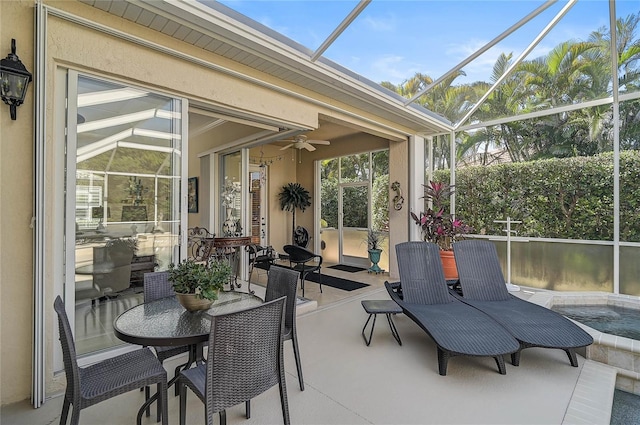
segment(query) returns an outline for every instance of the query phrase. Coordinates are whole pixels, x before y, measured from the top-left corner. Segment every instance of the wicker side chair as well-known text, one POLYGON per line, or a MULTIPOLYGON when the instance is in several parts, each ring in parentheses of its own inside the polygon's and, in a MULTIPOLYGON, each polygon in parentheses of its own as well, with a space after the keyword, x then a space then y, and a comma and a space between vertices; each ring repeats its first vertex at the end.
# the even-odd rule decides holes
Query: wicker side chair
POLYGON ((213 317, 210 332, 207 363, 190 369, 181 371, 178 383, 180 390, 180 424, 184 425, 186 420, 186 406, 187 388, 191 389, 205 405, 205 424, 212 425, 214 413, 219 412, 221 425, 226 425, 226 408, 245 402, 246 410, 246 417, 250 419, 250 400, 275 385, 279 384, 282 411, 285 424, 290 424, 286 387, 283 351, 283 341, 285 298, 283 297, 255 307, 228 314, 213 317))
POLYGON ((286 295, 285 321, 284 340, 291 340, 297 369, 299 383, 301 391, 304 391, 304 385, 301 362, 298 344, 296 329, 297 283, 299 276, 299 272, 286 268, 278 266, 272 266, 269 273, 265 297, 265 302, 267 302, 281 297, 286 295))
MULTIPOLYGON (((167 425, 167 372, 149 348, 143 348, 114 357, 84 368, 78 366, 74 339, 62 299, 58 295, 54 303, 54 308, 58 316, 60 338, 63 354, 64 366, 67 380, 67 384, 60 422, 61 425, 67 423, 70 406, 73 405, 71 420, 72 425, 79 424, 80 411, 100 402, 139 388, 156 384, 159 398, 158 402, 162 407, 162 424, 167 425)), ((140 411, 137 419, 140 424, 142 411, 140 411)))
MULTIPOLYGON (((171 283, 168 278, 168 272, 153 272, 144 274, 144 302, 150 302, 165 297, 175 296, 171 283)), ((181 346, 154 346, 157 358, 163 364, 165 360, 184 353, 189 353, 190 347, 186 345, 181 346)), ((167 385, 171 386, 178 378, 180 369, 184 368, 187 363, 176 366, 174 376, 167 385)), ((145 387, 145 394, 147 400, 149 397, 149 388, 145 387)), ((178 396, 178 389, 176 385, 175 395, 178 396)), ((150 414, 149 409, 146 410, 147 417, 150 414)), ((160 411, 158 408, 158 419, 160 416, 160 411)))

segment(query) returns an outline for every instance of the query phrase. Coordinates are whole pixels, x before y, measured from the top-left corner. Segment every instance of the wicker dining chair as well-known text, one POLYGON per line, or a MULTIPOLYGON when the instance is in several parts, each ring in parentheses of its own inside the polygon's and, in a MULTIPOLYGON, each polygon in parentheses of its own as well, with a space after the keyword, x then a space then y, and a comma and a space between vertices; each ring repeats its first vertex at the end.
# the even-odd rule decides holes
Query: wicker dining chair
POLYGON ((301 362, 296 331, 297 282, 300 272, 280 266, 272 266, 268 278, 265 297, 265 302, 286 296, 285 321, 284 340, 291 340, 297 369, 299 383, 301 391, 304 391, 304 385, 301 362))
MULTIPOLYGON (((61 425, 67 423, 70 406, 73 405, 71 420, 71 424, 75 425, 79 424, 80 411, 100 402, 139 388, 156 384, 158 393, 158 402, 162 410, 161 420, 163 425, 167 425, 167 373, 161 364, 149 348, 143 348, 101 361, 84 368, 78 367, 75 345, 71 328, 62 299, 57 295, 54 304, 54 308, 58 316, 60 338, 67 384, 60 421, 61 425)), ((141 411, 138 415, 138 422, 140 422, 141 411)))
MULTIPOLYGON (((144 274, 144 302, 149 302, 166 297, 175 296, 172 285, 168 278, 168 272, 152 272, 144 274)), ((168 359, 184 353, 188 353, 190 348, 187 344, 180 346, 154 346, 157 358, 162 363, 168 359)), ((170 380, 168 385, 171 386, 178 378, 180 370, 188 364, 184 363, 175 367, 174 377, 170 380)), ((147 400, 149 397, 149 388, 145 387, 145 396, 147 400)), ((176 396, 179 394, 177 385, 174 392, 176 396)), ((147 409, 146 416, 150 415, 149 409, 147 409)), ((158 409, 158 419, 160 416, 160 410, 158 409)))
POLYGON ((283 341, 285 297, 254 307, 225 315, 214 316, 212 320, 209 341, 207 362, 196 367, 181 371, 178 383, 180 390, 180 424, 184 425, 186 421, 186 408, 187 388, 191 389, 205 405, 205 424, 212 425, 214 413, 219 412, 221 425, 226 425, 226 408, 245 402, 246 417, 250 418, 250 400, 279 383, 280 397, 284 423, 290 424, 285 377, 283 351, 283 341))

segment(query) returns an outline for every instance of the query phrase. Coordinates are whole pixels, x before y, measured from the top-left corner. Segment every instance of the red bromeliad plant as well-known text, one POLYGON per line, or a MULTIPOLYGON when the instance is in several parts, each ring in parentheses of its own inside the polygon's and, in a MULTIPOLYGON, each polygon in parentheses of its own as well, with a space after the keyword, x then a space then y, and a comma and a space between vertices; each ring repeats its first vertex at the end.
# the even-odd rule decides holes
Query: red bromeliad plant
POLYGON ((463 223, 463 221, 455 218, 450 214, 445 214, 445 201, 448 201, 453 192, 453 188, 448 183, 430 181, 428 185, 424 185, 424 194, 423 198, 432 202, 433 208, 428 208, 426 212, 420 212, 419 216, 412 212, 411 215, 416 224, 420 226, 422 231, 423 240, 435 243, 439 246, 441 250, 451 250, 453 242, 463 239, 463 235, 473 232, 473 228, 463 223))

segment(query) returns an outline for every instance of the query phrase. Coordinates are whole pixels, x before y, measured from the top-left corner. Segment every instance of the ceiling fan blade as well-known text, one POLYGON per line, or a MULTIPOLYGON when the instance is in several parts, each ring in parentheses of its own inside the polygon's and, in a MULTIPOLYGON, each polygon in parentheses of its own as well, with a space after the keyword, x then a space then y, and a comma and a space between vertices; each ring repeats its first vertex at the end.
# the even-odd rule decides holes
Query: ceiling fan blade
POLYGON ((295 143, 291 143, 291 144, 285 146, 280 149, 281 150, 285 150, 295 145, 293 144, 295 143))
POLYGON ((309 143, 323 145, 330 145, 330 141, 324 140, 315 140, 311 139, 306 141, 309 143))
POLYGON ((307 149, 308 151, 312 151, 316 150, 316 148, 310 144, 306 142, 298 142, 294 147, 298 149, 302 149, 303 148, 307 149))

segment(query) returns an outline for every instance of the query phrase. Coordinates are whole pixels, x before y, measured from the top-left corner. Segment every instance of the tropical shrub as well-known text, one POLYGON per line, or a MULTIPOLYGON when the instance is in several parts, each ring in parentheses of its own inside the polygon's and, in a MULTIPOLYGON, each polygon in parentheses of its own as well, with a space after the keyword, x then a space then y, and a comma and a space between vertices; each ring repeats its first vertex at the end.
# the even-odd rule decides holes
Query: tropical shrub
MULTIPOLYGON (((531 237, 598 240, 613 240, 613 153, 604 153, 595 156, 554 159, 461 168, 456 171, 456 215, 464 217, 466 222, 476 229, 476 233, 502 235, 504 225, 492 221, 504 219, 508 216, 524 222, 517 226, 518 235, 531 237)), ((620 205, 621 241, 640 241, 640 180, 637 173, 640 168, 640 151, 623 151, 620 156, 620 205)), ((449 170, 441 170, 434 173, 434 180, 449 181, 449 170)))

